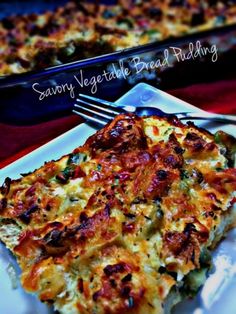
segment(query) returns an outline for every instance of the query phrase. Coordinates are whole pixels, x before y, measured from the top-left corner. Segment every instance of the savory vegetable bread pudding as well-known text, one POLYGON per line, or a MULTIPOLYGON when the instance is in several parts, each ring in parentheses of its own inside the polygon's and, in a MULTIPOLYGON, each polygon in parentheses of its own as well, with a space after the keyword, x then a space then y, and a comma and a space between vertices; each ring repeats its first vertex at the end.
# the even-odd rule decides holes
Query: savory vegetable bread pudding
POLYGON ((25 174, 18 180, 7 178, 1 188, 0 201, 0 238, 15 256, 22 270, 21 282, 25 290, 31 293, 36 293, 41 301, 51 304, 62 314, 113 314, 117 313, 138 314, 150 313, 159 314, 168 313, 172 307, 184 297, 194 295, 203 282, 210 263, 210 252, 236 221, 235 210, 236 170, 233 166, 236 141, 233 137, 220 131, 213 135, 191 123, 183 124, 176 118, 163 118, 152 116, 141 118, 131 114, 118 116, 110 123, 87 140, 84 145, 58 160, 47 162, 40 168, 31 173, 25 174))
POLYGON ((194 0, 153 0, 147 1, 119 0, 116 5, 104 5, 95 0, 95 4, 79 1, 69 2, 63 7, 59 7, 54 12, 50 11, 43 13, 8 17, 0 21, 0 75, 5 75, 24 72, 100 55, 168 38, 215 28, 219 26, 236 23, 236 5, 234 0, 223 1, 213 0, 200 1, 194 0))

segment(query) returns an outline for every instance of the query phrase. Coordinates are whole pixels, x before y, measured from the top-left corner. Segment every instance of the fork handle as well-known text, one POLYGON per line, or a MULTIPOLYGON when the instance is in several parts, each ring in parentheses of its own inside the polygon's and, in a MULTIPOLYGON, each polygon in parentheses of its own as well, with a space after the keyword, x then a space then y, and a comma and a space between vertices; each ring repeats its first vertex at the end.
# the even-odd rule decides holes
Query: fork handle
POLYGON ((231 123, 236 124, 236 115, 228 115, 211 113, 207 112, 203 112, 202 115, 199 113, 193 113, 189 112, 179 117, 180 120, 192 119, 207 120, 224 123, 231 123))

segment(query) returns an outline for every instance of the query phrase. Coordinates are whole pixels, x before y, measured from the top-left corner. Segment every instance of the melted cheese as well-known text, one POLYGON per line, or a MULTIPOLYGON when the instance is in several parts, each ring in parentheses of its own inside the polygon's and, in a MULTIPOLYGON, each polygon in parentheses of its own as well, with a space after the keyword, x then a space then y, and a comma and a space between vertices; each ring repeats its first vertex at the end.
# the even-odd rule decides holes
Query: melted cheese
POLYGON ((1 189, 0 200, 0 237, 16 256, 22 269, 22 285, 28 292, 36 292, 41 300, 52 303, 62 314, 107 313, 118 313, 141 314, 146 313, 163 314, 163 305, 172 287, 184 285, 184 277, 192 271, 202 267, 201 253, 216 244, 232 224, 235 218, 233 207, 235 200, 234 192, 236 187, 236 169, 229 167, 225 154, 224 144, 215 143, 214 136, 192 124, 184 125, 175 118, 171 120, 155 117, 139 118, 133 115, 120 115, 107 126, 88 139, 84 145, 73 152, 57 161, 49 162, 37 170, 16 181, 7 180, 1 189))

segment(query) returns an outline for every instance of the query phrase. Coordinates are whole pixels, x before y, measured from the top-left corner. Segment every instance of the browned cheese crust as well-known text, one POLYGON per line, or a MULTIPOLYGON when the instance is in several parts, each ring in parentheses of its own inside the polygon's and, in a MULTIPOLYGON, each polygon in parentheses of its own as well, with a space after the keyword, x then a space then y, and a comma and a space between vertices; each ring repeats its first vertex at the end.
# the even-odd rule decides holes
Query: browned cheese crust
POLYGON ((206 262, 205 256, 207 251, 219 241, 234 221, 233 213, 234 193, 236 186, 236 169, 231 167, 229 154, 236 142, 233 138, 221 132, 214 136, 208 132, 191 124, 184 125, 175 118, 169 120, 153 116, 141 118, 133 115, 120 115, 104 128, 89 138, 84 145, 57 161, 50 161, 37 170, 14 181, 7 179, 1 189, 0 200, 0 237, 15 255, 22 269, 22 285, 27 291, 37 293, 41 301, 52 303, 61 313, 72 314, 86 314, 90 313, 107 314, 127 313, 131 314, 156 313, 164 313, 163 305, 172 287, 176 286, 186 287, 185 276, 205 266, 206 262))

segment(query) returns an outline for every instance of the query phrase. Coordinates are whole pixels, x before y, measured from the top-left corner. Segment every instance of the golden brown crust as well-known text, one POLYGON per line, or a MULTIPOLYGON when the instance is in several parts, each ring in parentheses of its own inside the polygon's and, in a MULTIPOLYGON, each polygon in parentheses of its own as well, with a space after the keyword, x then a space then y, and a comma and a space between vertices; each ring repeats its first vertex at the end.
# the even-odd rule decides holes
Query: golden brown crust
POLYGON ((222 144, 215 143, 214 136, 192 125, 184 125, 175 118, 171 120, 155 117, 140 118, 130 114, 117 116, 113 121, 88 139, 85 144, 57 161, 49 162, 34 172, 14 181, 7 179, 1 189, 0 200, 0 236, 16 256, 22 269, 22 285, 28 291, 38 293, 40 299, 54 304, 63 313, 88 313, 92 312, 116 314, 120 312, 129 314, 154 313, 163 313, 162 305, 172 286, 176 284, 192 270, 202 267, 201 255, 204 250, 210 248, 214 243, 215 233, 220 240, 226 228, 232 223, 231 212, 235 198, 233 194, 236 187, 236 169, 228 167, 222 144), (6 240, 7 225, 16 228, 19 235, 16 239, 17 244, 13 244, 10 238, 6 240))

